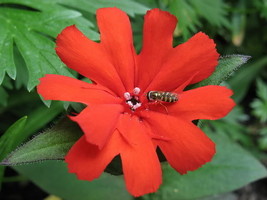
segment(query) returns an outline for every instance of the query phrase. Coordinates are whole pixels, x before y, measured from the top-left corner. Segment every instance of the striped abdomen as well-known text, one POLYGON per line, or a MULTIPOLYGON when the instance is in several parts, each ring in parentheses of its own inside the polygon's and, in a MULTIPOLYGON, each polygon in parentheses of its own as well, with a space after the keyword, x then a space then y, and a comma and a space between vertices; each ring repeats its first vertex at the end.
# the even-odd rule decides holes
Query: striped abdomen
POLYGON ((176 93, 160 91, 149 91, 147 94, 147 99, 150 101, 157 101, 168 102, 170 103, 178 101, 178 98, 176 93))

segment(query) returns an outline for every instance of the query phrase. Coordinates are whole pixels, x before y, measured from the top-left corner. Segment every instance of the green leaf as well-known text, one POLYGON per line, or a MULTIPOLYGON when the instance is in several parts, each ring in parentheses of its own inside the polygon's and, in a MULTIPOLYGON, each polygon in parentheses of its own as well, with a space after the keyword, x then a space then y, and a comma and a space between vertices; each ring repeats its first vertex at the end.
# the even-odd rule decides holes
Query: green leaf
MULTIPOLYGON (((15 79, 16 75, 16 67, 14 62, 13 53, 13 42, 14 42, 12 37, 11 34, 8 34, 8 29, 7 24, 2 23, 4 24, 0 25, 0 61, 0 84, 3 82, 5 75, 6 72, 12 79, 15 79)), ((1 18, 1 13, 0 16, 0 22, 2 21, 1 18)), ((0 10, 1 12, 1 8, 0 10)))
POLYGON ((74 143, 77 141, 82 134, 82 132, 76 123, 72 122, 68 118, 63 119, 52 128, 36 136, 30 141, 26 143, 22 146, 18 148, 13 152, 4 160, 0 164, 7 165, 15 165, 29 163, 44 160, 63 160, 66 154, 74 143))
POLYGON ((26 64, 29 76, 27 86, 28 90, 32 90, 38 83, 38 79, 46 74, 58 74, 72 76, 68 69, 65 67, 56 55, 54 49, 55 45, 53 40, 60 31, 68 25, 77 24, 78 27, 86 28, 92 39, 98 38, 98 34, 89 29, 93 25, 87 20, 84 19, 78 11, 74 11, 55 4, 55 2, 49 1, 35 1, 1 0, 2 5, 0 8, 0 53, 1 57, 0 62, 0 84, 3 79, 6 72, 11 78, 15 79, 19 74, 16 75, 16 69, 14 61, 13 45, 16 45, 26 64), (22 5, 31 7, 21 8, 22 5))
POLYGON ((82 181, 77 179, 74 174, 68 173, 66 166, 66 164, 60 161, 45 161, 47 162, 38 163, 27 165, 18 166, 14 167, 14 169, 31 180, 45 191, 49 193, 60 197, 65 200, 100 200, 104 199, 115 200, 129 200, 133 199, 126 191, 123 180, 122 176, 113 176, 106 173, 103 173, 100 178, 93 181, 82 181))
POLYGON ((247 148, 252 147, 254 146, 253 141, 251 139, 248 128, 245 126, 243 124, 248 122, 249 116, 245 114, 243 109, 242 108, 242 107, 237 105, 234 108, 227 116, 222 119, 218 120, 211 121, 207 120, 204 120, 204 127, 207 132, 211 132, 215 134, 222 134, 227 136, 234 142, 242 144, 242 146, 247 148))
POLYGON ((24 129, 26 124, 27 118, 28 117, 23 117, 17 121, 11 126, 9 128, 1 137, 0 140, 0 160, 1 160, 12 150, 22 142, 25 138, 24 134, 22 132, 24 129))
POLYGON ((240 55, 230 55, 228 56, 220 57, 219 64, 216 68, 215 72, 208 78, 198 83, 191 86, 192 88, 203 87, 201 86, 212 85, 219 85, 224 81, 228 79, 233 73, 234 72, 239 69, 241 65, 245 63, 251 58, 250 56, 240 55))
POLYGON ((232 77, 228 80, 228 82, 234 91, 233 99, 237 102, 240 102, 246 94, 251 85, 251 84, 256 78, 264 67, 266 67, 267 63, 267 57, 262 57, 264 58, 259 59, 256 61, 248 64, 237 73, 232 77))
MULTIPOLYGON (((79 10, 83 10, 95 14, 95 9, 102 7, 115 6, 124 10, 133 16, 136 14, 145 13, 148 8, 140 4, 130 0, 124 1, 100 0, 100 1, 73 0, 48 0, 44 1, 30 0, 0 0, 0 85, 7 73, 13 80, 20 76, 20 71, 16 69, 16 64, 14 61, 14 45, 18 50, 26 64, 26 68, 28 72, 27 83, 28 90, 32 90, 38 83, 38 79, 46 74, 59 74, 68 76, 72 76, 68 69, 62 63, 55 53, 54 46, 55 48, 54 40, 64 27, 71 25, 76 24, 78 28, 86 34, 91 40, 99 40, 99 34, 93 29, 93 23, 83 16, 79 10)), ((19 79, 19 85, 21 85, 22 80, 19 79)))
POLYGON ((170 10, 179 20, 178 28, 179 32, 178 34, 182 34, 184 39, 188 39, 191 35, 191 32, 196 32, 197 30, 197 25, 200 25, 200 22, 198 18, 196 13, 188 1, 182 0, 178 1, 170 1, 170 10))
POLYGON ((0 88, 0 105, 2 106, 6 106, 7 104, 8 97, 8 93, 6 91, 1 85, 0 88))
MULTIPOLYGON (((25 137, 23 133, 27 119, 27 117, 23 117, 17 121, 11 126, 9 128, 0 138, 0 161, 2 161, 8 153, 9 153, 22 142, 25 140, 25 137)), ((0 166, 0 187, 1 189, 1 184, 5 167, 4 166, 0 166)))
POLYGON ((216 27, 220 27, 222 26, 226 27, 230 27, 230 24, 227 18, 227 13, 228 13, 226 4, 225 3, 223 0, 201 0, 203 1, 196 0, 192 0, 190 1, 193 6, 198 14, 202 17, 206 19, 210 24, 216 27))
POLYGON ((254 99, 252 103, 251 102, 251 107, 253 108, 252 112, 254 116, 258 118, 263 125, 266 121, 267 123, 267 84, 266 84, 260 79, 258 79, 257 82, 257 97, 259 98, 254 99))
POLYGON ((93 14, 95 14, 95 10, 99 8, 108 7, 116 7, 121 9, 128 13, 129 15, 134 16, 136 15, 134 14, 144 14, 149 8, 141 4, 131 0, 118 1, 110 0, 100 0, 96 1, 80 0, 57 0, 57 2, 67 6, 71 6, 75 8, 89 12, 90 12, 93 14))
POLYGON ((227 18, 227 7, 225 2, 221 0, 193 0, 189 1, 185 0, 181 0, 177 1, 173 0, 174 1, 169 1, 170 7, 170 11, 175 15, 176 15, 179 20, 178 26, 179 34, 183 35, 183 39, 188 39, 192 33, 197 31, 197 27, 201 27, 202 24, 200 19, 204 18, 207 22, 213 26, 218 27, 224 27, 229 28, 230 26, 229 20, 227 18))
POLYGON ((41 129, 50 122, 61 113, 62 113, 64 109, 62 103, 63 102, 53 102, 50 108, 48 108, 44 105, 39 106, 39 107, 34 110, 28 115, 28 119, 29 119, 25 128, 25 132, 26 130, 28 135, 29 136, 34 133, 35 133, 41 129))
POLYGON ((246 2, 244 1, 239 1, 237 7, 239 8, 235 10, 232 15, 232 41, 235 46, 241 46, 244 39, 245 34, 246 30, 246 21, 247 13, 242 12, 246 9, 246 2))
POLYGON ((263 81, 260 79, 258 79, 257 82, 257 96, 263 101, 267 101, 267 84, 263 81))
POLYGON ((266 151, 267 149, 267 136, 263 136, 265 137, 262 137, 258 139, 259 147, 261 150, 266 151))
POLYGON ((209 135, 216 143, 217 152, 211 163, 208 163, 201 168, 197 170, 184 175, 180 175, 167 164, 163 165, 163 184, 159 190, 159 191, 154 194, 147 195, 143 198, 146 200, 152 200, 163 199, 174 200, 181 199, 185 200, 190 199, 199 199, 211 195, 215 195, 231 191, 239 188, 251 182, 267 176, 267 170, 260 162, 238 145, 229 140, 228 138, 221 135, 209 135))

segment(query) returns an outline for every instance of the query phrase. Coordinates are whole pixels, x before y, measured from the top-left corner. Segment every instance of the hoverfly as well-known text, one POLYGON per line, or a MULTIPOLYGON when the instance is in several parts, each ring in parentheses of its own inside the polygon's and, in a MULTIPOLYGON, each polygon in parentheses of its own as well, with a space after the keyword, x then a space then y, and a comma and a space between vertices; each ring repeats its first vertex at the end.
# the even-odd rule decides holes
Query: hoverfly
POLYGON ((161 91, 149 91, 147 94, 147 99, 150 101, 158 101, 172 103, 178 101, 178 97, 176 93, 161 91))

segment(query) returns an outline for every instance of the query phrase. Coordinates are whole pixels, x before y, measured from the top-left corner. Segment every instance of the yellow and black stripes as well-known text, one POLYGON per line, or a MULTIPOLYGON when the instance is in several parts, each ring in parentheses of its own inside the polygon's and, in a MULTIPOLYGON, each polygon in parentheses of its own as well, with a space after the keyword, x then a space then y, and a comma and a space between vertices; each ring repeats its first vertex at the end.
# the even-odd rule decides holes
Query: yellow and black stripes
POLYGON ((170 103, 178 101, 178 98, 176 93, 160 91, 149 91, 147 94, 147 99, 150 101, 159 101, 166 102, 170 103))

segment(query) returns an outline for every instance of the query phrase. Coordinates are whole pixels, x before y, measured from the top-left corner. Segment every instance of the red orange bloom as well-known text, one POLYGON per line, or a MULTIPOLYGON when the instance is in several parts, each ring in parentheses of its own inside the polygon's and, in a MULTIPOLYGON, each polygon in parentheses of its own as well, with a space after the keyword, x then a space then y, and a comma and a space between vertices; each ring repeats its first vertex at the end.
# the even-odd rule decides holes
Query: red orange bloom
POLYGON ((106 167, 116 155, 120 155, 127 189, 133 196, 138 196, 153 192, 157 190, 162 181, 161 168, 155 148, 159 147, 172 167, 183 175, 188 171, 195 170, 211 160, 215 152, 215 144, 191 121, 197 119, 217 119, 225 116, 233 107, 235 103, 229 98, 233 91, 221 86, 207 86, 191 90, 184 91, 185 87, 209 77, 215 69, 219 55, 216 51, 214 41, 202 32, 198 33, 186 42, 173 48, 173 34, 177 21, 175 17, 167 12, 156 9, 148 11, 144 18, 143 45, 141 52, 137 55, 133 46, 132 31, 128 16, 122 11, 116 8, 105 8, 97 10, 97 20, 102 42, 98 43, 90 40, 74 26, 66 27, 58 37, 56 51, 61 60, 70 68, 91 79, 96 84, 91 84, 75 79, 59 75, 46 75, 42 79, 37 91, 46 99, 78 102, 88 105, 83 111, 71 119, 79 124, 84 134, 72 147, 65 158, 70 172, 76 173, 79 179, 90 181, 100 176, 106 167), (178 101, 173 103, 157 102, 150 102, 146 96, 149 91, 166 91, 178 93, 178 101))

